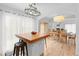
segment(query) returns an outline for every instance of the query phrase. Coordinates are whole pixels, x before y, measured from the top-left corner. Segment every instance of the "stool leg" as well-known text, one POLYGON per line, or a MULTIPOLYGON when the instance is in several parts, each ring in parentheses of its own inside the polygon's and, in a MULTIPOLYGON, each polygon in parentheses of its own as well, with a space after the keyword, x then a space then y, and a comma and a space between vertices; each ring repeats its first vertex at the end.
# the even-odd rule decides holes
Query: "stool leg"
POLYGON ((21 57, 23 53, 23 56, 25 56, 25 52, 24 47, 23 45, 21 48, 21 57))
POLYGON ((26 44, 26 51, 28 57, 28 53, 27 42, 26 44))
POLYGON ((15 55, 15 51, 16 47, 14 46, 13 57, 15 55))
POLYGON ((25 50, 23 45, 23 56, 25 56, 25 50))
POLYGON ((22 46, 21 48, 21 57, 22 55, 22 46))
POLYGON ((16 47, 16 56, 19 56, 19 47, 16 47))

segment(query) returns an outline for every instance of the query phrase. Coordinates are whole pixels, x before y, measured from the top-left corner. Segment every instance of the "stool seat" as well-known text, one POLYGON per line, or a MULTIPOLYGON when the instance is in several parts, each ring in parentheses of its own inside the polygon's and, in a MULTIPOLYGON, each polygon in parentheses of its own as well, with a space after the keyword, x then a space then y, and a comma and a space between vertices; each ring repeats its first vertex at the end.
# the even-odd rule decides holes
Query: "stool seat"
POLYGON ((20 46, 24 45, 20 42, 15 43, 16 46, 20 46))

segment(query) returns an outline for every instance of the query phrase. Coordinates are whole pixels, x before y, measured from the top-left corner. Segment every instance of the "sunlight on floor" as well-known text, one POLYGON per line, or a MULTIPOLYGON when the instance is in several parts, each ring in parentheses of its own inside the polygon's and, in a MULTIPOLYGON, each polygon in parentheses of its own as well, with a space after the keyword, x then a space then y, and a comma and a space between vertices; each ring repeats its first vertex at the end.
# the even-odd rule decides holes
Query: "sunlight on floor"
POLYGON ((67 45, 66 43, 60 42, 51 38, 46 40, 47 42, 47 49, 45 46, 44 55, 45 56, 75 56, 75 52, 76 48, 75 50, 76 47, 73 45, 67 45))

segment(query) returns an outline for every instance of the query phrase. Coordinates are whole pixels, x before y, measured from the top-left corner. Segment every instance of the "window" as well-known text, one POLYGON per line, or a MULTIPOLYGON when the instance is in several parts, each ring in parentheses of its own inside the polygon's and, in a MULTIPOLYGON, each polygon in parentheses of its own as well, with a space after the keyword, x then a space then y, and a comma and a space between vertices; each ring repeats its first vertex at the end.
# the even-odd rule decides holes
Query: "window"
POLYGON ((33 31, 34 23, 34 19, 22 16, 8 13, 4 13, 3 16, 3 20, 2 18, 3 22, 3 40, 2 38, 3 42, 2 40, 3 46, 2 45, 3 49, 3 54, 5 54, 7 52, 13 51, 14 45, 19 39, 15 36, 15 34, 24 33, 25 33, 33 31))
POLYGON ((76 33, 76 24, 65 24, 65 28, 67 31, 67 33, 73 32, 71 33, 76 33))

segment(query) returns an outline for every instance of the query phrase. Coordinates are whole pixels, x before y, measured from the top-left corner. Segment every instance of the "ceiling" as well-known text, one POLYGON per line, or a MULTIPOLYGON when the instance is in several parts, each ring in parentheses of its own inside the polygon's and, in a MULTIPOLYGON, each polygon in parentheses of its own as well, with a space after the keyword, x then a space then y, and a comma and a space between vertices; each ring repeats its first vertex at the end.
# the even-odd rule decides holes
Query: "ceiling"
MULTIPOLYGON (((52 8, 54 9, 54 6, 56 8, 63 7, 64 5, 65 8, 70 7, 68 6, 73 6, 73 7, 77 5, 79 5, 79 4, 75 3, 74 4, 72 3, 68 4, 70 3, 37 3, 37 6, 40 8, 44 7, 49 9, 52 8), (67 7, 65 7, 66 5, 67 7)), ((1 6, 3 6, 16 9, 22 11, 23 11, 27 4, 28 3, 0 3, 1 6)))
MULTIPOLYGON (((79 8, 78 8, 79 4, 78 3, 37 3, 37 7, 41 13, 46 16, 49 16, 49 13, 50 15, 60 14, 61 15, 61 14, 67 14, 68 15, 68 14, 73 14, 76 15, 76 13, 78 13, 79 12, 79 8), (78 10, 77 10, 78 9, 78 10), (78 11, 78 12, 77 11, 78 11)), ((24 12, 24 10, 27 4, 27 3, 0 3, 0 6, 3 6, 4 7, 5 6, 5 7, 12 8, 12 9, 15 9, 19 11, 21 11, 24 12)))
POLYGON ((1 6, 3 6, 14 9, 18 10, 23 11, 26 5, 25 3, 0 3, 1 6))

